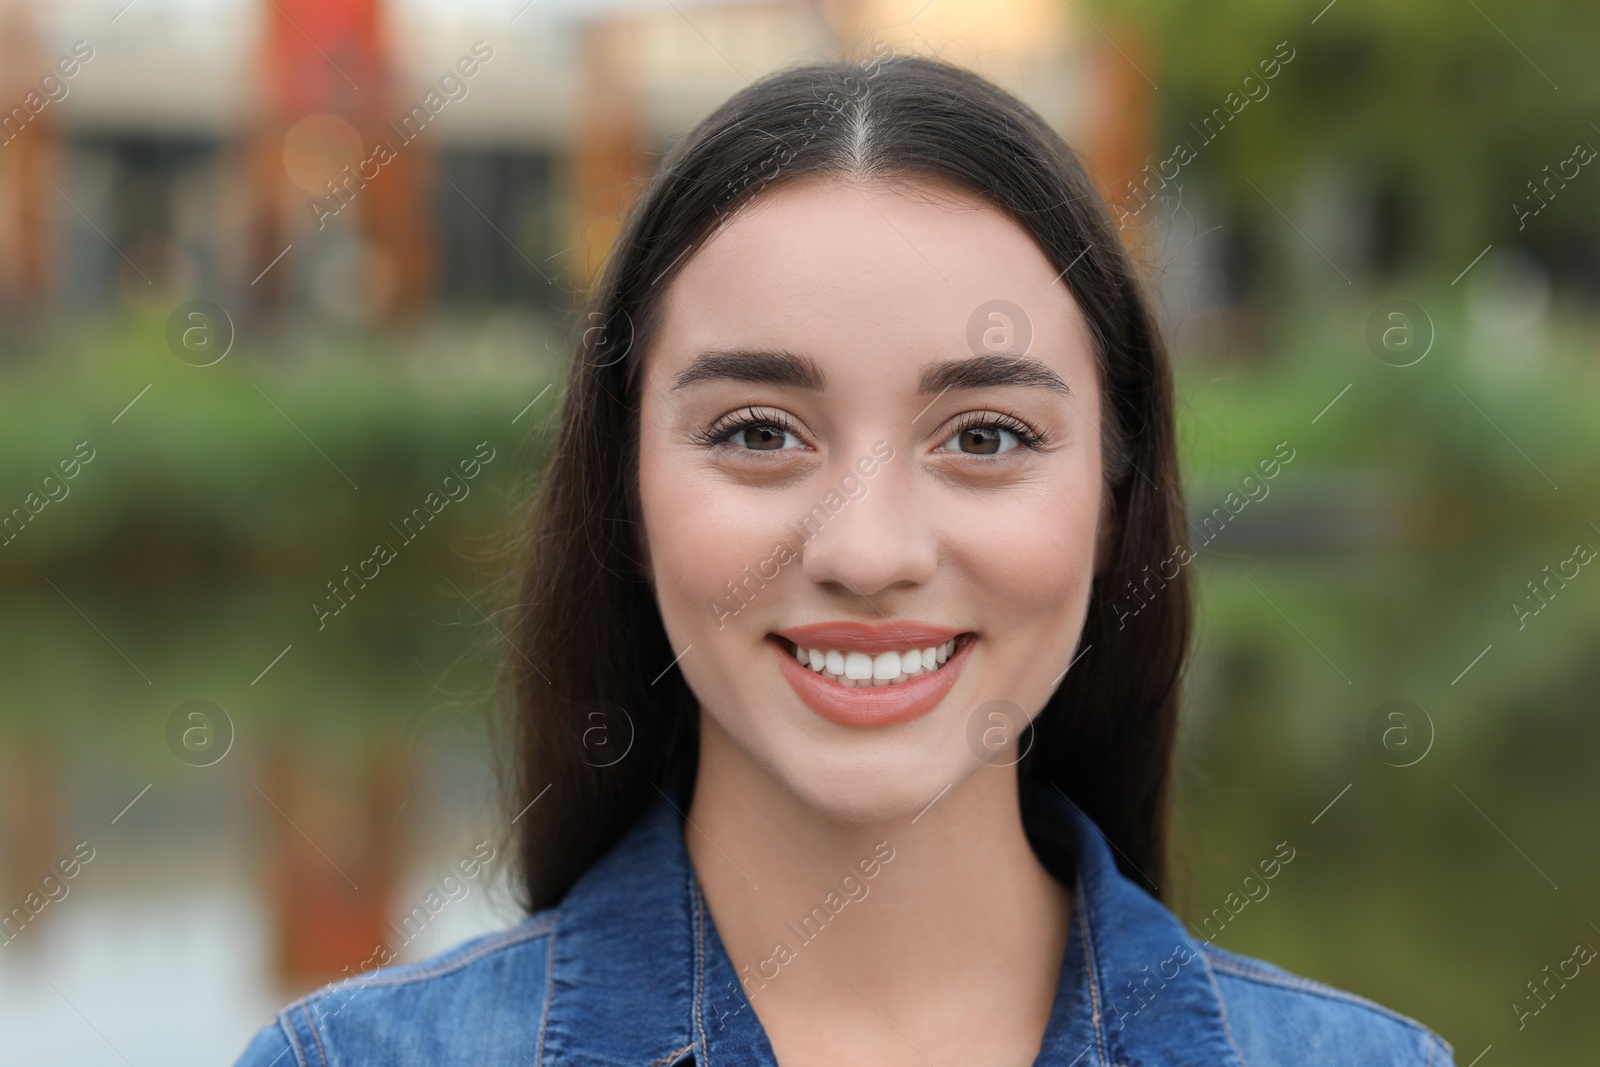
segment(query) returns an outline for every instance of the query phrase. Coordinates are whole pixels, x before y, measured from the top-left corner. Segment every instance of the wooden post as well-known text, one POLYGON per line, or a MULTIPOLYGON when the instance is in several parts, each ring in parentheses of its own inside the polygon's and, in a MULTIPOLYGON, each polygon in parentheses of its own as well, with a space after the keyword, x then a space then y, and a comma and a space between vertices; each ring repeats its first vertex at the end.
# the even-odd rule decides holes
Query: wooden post
POLYGON ((54 295, 53 227, 58 194, 49 186, 59 157, 56 113, 61 105, 48 99, 40 90, 38 79, 54 72, 40 46, 30 4, 12 2, 0 4, 0 308, 9 316, 22 316, 43 308, 54 295))
POLYGON ((572 243, 577 253, 571 270, 577 285, 583 287, 593 282, 628 210, 652 168, 644 152, 646 135, 640 87, 635 83, 639 61, 634 49, 635 29, 627 15, 592 20, 580 30, 581 84, 576 138, 571 158, 575 233, 572 243))

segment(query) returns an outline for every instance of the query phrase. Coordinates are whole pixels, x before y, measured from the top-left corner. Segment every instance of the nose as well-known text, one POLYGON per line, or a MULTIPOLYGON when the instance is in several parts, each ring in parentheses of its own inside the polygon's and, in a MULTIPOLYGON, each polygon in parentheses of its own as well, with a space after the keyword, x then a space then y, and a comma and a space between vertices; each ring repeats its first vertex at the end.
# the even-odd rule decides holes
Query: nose
POLYGON ((831 481, 836 495, 824 494, 824 503, 813 507, 795 524, 804 540, 801 550, 801 569, 808 579, 819 584, 838 586, 840 591, 869 597, 897 587, 910 587, 929 583, 936 572, 939 552, 936 531, 927 520, 907 452, 903 450, 881 465, 872 478, 863 478, 845 464, 831 481), (853 494, 846 492, 852 484, 858 487, 853 494))

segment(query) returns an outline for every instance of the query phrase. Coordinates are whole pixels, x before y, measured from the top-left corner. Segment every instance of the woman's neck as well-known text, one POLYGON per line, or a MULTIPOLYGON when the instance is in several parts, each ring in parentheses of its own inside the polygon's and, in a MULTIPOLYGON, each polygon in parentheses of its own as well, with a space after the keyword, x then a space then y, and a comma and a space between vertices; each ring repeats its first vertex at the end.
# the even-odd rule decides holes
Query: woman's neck
POLYGON ((819 812, 754 761, 704 717, 695 787, 684 829, 686 845, 720 938, 783 1067, 829 1064, 926 1064, 925 1054, 945 1061, 1032 1064, 1050 1015, 1069 931, 1070 894, 1041 864, 1023 833, 1015 767, 984 767, 953 786, 919 814, 880 822, 841 822, 819 812))

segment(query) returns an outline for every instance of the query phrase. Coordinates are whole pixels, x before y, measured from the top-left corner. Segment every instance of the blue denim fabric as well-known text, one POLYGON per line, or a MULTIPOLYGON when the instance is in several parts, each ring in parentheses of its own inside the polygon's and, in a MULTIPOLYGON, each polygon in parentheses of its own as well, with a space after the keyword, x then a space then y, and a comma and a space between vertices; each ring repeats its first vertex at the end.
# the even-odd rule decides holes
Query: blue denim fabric
MULTIPOLYGON (((317 991, 285 1008, 246 1048, 239 1067, 345 1067, 349 1065, 560 1065, 637 1067, 773 1065, 777 1062, 708 912, 683 841, 681 810, 688 806, 689 779, 681 768, 665 792, 619 844, 582 876, 559 906, 534 915, 511 929, 475 939, 424 962, 378 970, 317 991)), ((1074 917, 1052 1012, 1035 1064, 1059 1067, 1152 1067, 1181 1064, 1268 1067, 1371 1067, 1378 1064, 1451 1067, 1452 1048, 1424 1027, 1371 1002, 1200 942, 1162 905, 1118 871, 1105 837, 1059 790, 1023 782, 1021 801, 1028 836, 1049 870, 1072 873, 1074 917)))

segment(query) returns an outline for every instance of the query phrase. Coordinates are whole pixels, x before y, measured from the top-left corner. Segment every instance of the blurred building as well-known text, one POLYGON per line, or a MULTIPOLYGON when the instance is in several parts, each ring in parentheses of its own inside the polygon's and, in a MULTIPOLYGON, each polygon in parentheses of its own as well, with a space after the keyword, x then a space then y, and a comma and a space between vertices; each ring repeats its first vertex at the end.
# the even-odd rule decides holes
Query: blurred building
POLYGON ((593 274, 641 182, 671 142, 729 94, 764 73, 801 61, 869 51, 875 41, 969 65, 1023 97, 1114 174, 1138 168, 1147 122, 1143 80, 1109 47, 1102 31, 1056 0, 958 0, 699 3, 634 0, 0 0, 0 300, 13 312, 51 307, 71 313, 131 301, 208 297, 245 312, 308 312, 354 326, 401 317, 440 303, 516 302, 556 310, 593 274))

